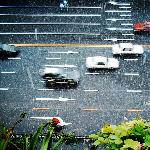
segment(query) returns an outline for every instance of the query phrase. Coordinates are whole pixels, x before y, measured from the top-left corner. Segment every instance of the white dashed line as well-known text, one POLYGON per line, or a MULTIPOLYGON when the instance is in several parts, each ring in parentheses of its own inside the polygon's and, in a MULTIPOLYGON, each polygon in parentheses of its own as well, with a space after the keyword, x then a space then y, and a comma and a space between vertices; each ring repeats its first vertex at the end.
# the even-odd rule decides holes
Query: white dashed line
POLYGON ((46 60, 60 60, 62 58, 46 58, 46 60))
POLYGON ((120 17, 131 17, 131 15, 129 14, 120 14, 120 17))
POLYGON ((139 76, 139 73, 124 73, 124 75, 131 76, 139 76))
POLYGON ((43 101, 41 100, 50 101, 73 101, 77 99, 72 99, 60 97, 58 98, 37 98, 33 99, 36 100, 43 101))
POLYGON ((134 29, 132 28, 117 28, 113 27, 111 28, 107 28, 105 29, 116 31, 114 30, 118 31, 116 30, 127 31, 132 31, 134 29))
POLYGON ((133 24, 127 23, 121 23, 122 26, 133 26, 133 24))
POLYGON ((119 8, 124 9, 130 9, 132 7, 123 6, 119 6, 119 8))
POLYGON ((21 58, 20 57, 12 58, 11 57, 7 59, 12 60, 21 60, 21 58))
POLYGON ((127 90, 128 93, 141 93, 143 91, 141 90, 127 90))
POLYGON ((85 75, 98 75, 100 73, 85 73, 85 75))
POLYGON ((121 19, 117 18, 119 19, 115 18, 108 18, 110 19, 106 19, 104 20, 113 21, 120 21, 129 20, 133 20, 131 19, 121 19))
POLYGON ((10 88, 0 88, 0 90, 5 91, 6 91, 10 88))
POLYGON ((36 89, 39 91, 54 91, 56 89, 36 89))
POLYGON ((15 74, 15 72, 0 72, 3 74, 15 74))
POLYGON ((98 92, 98 90, 94 90, 88 89, 87 90, 83 90, 83 91, 88 92, 98 92))
POLYGON ((74 68, 78 67, 74 65, 70 65, 64 64, 66 65, 43 65, 46 67, 60 67, 61 68, 62 67, 70 68, 74 68))
POLYGON ((126 34, 122 33, 122 35, 127 36, 129 35, 132 36, 135 34, 126 34))
POLYGON ((135 58, 137 59, 125 59, 123 60, 130 61, 137 61, 139 59, 135 58))
POLYGON ((124 40, 129 41, 136 40, 134 39, 121 39, 113 38, 111 39, 103 39, 106 40, 117 41, 121 40, 122 42, 124 40))
POLYGON ((129 10, 107 10, 104 12, 132 12, 129 10))

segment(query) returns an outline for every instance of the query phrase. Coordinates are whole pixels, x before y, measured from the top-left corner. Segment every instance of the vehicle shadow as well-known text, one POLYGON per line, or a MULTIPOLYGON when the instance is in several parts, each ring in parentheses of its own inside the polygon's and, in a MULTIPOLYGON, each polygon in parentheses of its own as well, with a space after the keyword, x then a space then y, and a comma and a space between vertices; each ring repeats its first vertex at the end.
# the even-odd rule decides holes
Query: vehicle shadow
POLYGON ((5 60, 9 58, 16 57, 19 55, 20 51, 14 52, 12 52, 0 51, 0 58, 1 60, 5 60))
POLYGON ((58 84, 60 83, 50 84, 49 82, 45 81, 45 86, 50 89, 54 89, 58 90, 63 89, 76 89, 78 85, 78 83, 70 85, 71 84, 58 84))

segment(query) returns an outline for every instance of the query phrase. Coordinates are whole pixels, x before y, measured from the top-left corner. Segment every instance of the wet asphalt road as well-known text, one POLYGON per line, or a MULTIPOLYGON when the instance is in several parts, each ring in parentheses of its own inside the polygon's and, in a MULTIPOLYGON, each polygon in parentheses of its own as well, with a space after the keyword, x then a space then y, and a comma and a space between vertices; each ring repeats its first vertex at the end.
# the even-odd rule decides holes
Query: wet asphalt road
MULTIPOLYGON (((105 122, 117 123, 121 121, 126 117, 130 119, 137 116, 137 113, 128 111, 128 109, 138 109, 143 110, 140 114, 146 118, 150 115, 149 109, 150 103, 149 99, 150 95, 150 87, 149 83, 150 79, 150 48, 145 48, 144 54, 140 56, 127 57, 121 57, 117 56, 120 62, 120 68, 112 71, 106 70, 101 70, 92 74, 89 73, 85 66, 85 61, 86 57, 99 55, 113 57, 111 48, 82 47, 15 47, 21 52, 14 58, 4 59, 0 59, 0 107, 1 121, 9 125, 18 117, 21 112, 28 112, 28 117, 18 128, 18 132, 34 130, 37 125, 44 121, 30 119, 30 117, 47 116, 58 116, 67 122, 73 123, 65 129, 73 131, 78 135, 86 135, 98 130, 105 122), (77 88, 73 89, 48 89, 39 74, 39 69, 45 65, 66 65, 64 64, 72 65, 79 69, 81 75, 80 82, 77 88), (59 97, 74 99, 64 102, 56 100, 49 101, 45 100, 40 101, 36 98, 53 98, 59 99, 59 97), (75 54, 68 54, 67 51, 73 51, 75 54), (87 111, 87 109, 93 109, 93 111, 87 111), (36 110, 42 108, 46 110, 36 110)), ((74 1, 70 7, 76 7, 67 10, 60 11, 56 3, 46 9, 42 7, 40 8, 0 8, 1 25, 0 32, 0 40, 4 43, 53 43, 110 44, 120 42, 130 42, 142 44, 149 44, 149 33, 139 35, 135 35, 132 29, 132 24, 139 21, 147 21, 149 16, 147 7, 143 6, 144 12, 131 2, 123 1, 132 8, 118 8, 121 6, 114 6, 107 3, 98 2, 94 6, 100 8, 75 8, 89 6, 84 3, 77 5, 74 1), (113 10, 126 11, 128 12, 109 12, 113 10), (147 14, 140 18, 139 14, 147 14), (112 18, 123 19, 114 21, 112 18), (7 23, 17 23, 15 25, 7 23), (45 23, 45 26, 39 23, 45 23), (22 33, 31 33, 25 35, 22 33), (34 25, 28 24, 33 22, 34 25)))

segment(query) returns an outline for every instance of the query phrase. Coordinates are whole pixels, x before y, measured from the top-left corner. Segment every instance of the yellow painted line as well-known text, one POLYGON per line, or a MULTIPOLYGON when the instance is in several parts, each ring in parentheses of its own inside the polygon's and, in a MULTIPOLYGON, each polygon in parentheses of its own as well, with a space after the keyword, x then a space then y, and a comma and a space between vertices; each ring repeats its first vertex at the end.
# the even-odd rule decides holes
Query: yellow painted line
MULTIPOLYGON (((22 44, 9 44, 11 45, 15 45, 17 47, 105 47, 109 48, 112 47, 112 44, 59 44, 45 43, 38 43, 34 44, 30 43, 25 44, 21 43, 22 44)), ((141 45, 145 48, 150 48, 150 45, 141 45)))
POLYGON ((143 110, 139 109, 129 109, 126 111, 131 112, 143 112, 143 110))
POLYGON ((15 45, 17 47, 112 47, 112 45, 102 44, 44 44, 40 43, 42 44, 38 43, 40 44, 36 43, 38 44, 9 44, 11 45, 15 45))
POLYGON ((36 107, 32 108, 32 110, 49 110, 49 108, 45 108, 47 107, 43 108, 42 107, 40 108, 34 108, 36 107))
POLYGON ((86 109, 82 109, 82 111, 86 111, 91 112, 98 111, 98 109, 94 108, 84 108, 86 109))

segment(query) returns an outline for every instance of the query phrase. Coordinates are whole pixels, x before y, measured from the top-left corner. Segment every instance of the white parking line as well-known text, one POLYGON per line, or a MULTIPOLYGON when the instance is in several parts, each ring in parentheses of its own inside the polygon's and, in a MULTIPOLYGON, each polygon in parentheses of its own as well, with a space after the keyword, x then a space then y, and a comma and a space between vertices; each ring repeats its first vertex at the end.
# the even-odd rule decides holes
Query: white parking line
POLYGON ((87 73, 89 72, 85 73, 85 75, 98 75, 100 73, 87 73))
POLYGON ((5 91, 9 90, 9 88, 0 88, 0 90, 5 91))
POLYGON ((39 91, 54 91, 56 89, 36 89, 39 91))
POLYGON ((141 90, 127 90, 128 93, 141 93, 143 91, 141 90))
POLYGON ((46 58, 46 60, 60 60, 62 58, 46 58))
POLYGON ((27 69, 27 73, 29 78, 30 84, 31 82, 31 86, 34 90, 35 89, 33 81, 31 72, 30 71, 29 66, 27 69))
POLYGON ((124 73, 124 75, 131 76, 139 76, 139 73, 124 73))
POLYGON ((62 68, 60 67, 64 68, 62 67, 69 68, 76 68, 78 66, 72 65, 64 64, 66 65, 43 65, 46 67, 59 67, 62 68))
POLYGON ((144 65, 146 61, 146 56, 147 58, 146 54, 144 54, 143 63, 142 64, 144 65))
POLYGON ((132 12, 129 10, 107 10, 104 12, 132 12))
POLYGON ((98 92, 98 90, 95 90, 87 89, 82 91, 89 92, 98 92))
POLYGON ((20 57, 12 58, 11 57, 7 59, 12 60, 21 60, 21 58, 20 57))
POLYGON ((0 72, 3 74, 15 74, 15 72, 0 72))

